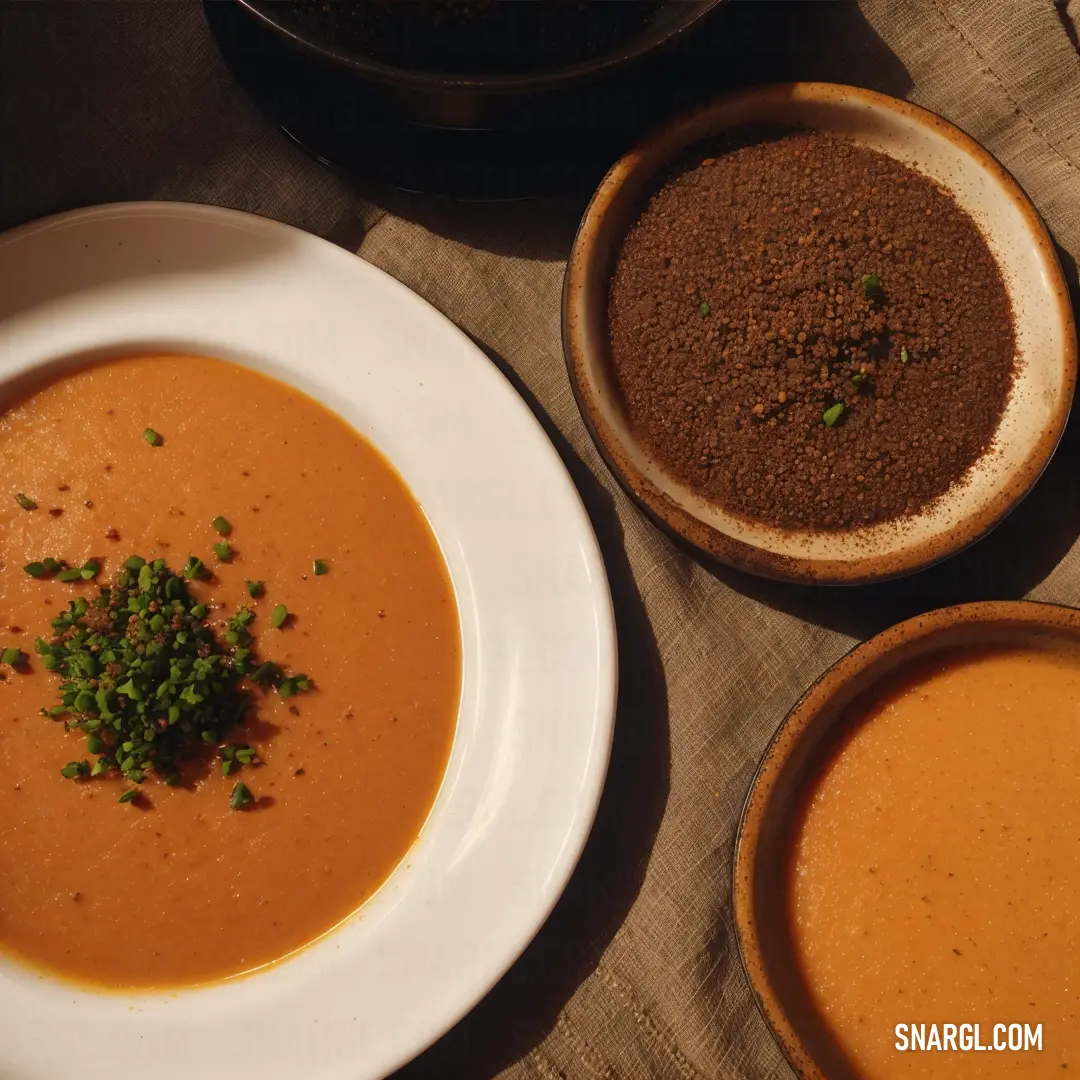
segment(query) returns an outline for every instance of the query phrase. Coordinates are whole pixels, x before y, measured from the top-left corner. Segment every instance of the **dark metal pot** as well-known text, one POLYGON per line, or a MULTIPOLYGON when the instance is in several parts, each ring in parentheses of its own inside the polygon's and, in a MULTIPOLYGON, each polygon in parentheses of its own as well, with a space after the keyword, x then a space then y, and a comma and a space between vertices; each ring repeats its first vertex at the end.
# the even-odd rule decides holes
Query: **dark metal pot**
MULTIPOLYGON (((726 0, 663 0, 650 12, 647 23, 612 47, 585 59, 559 66, 514 71, 512 51, 502 70, 494 72, 437 70, 395 64, 366 54, 343 40, 331 18, 321 27, 316 17, 297 22, 292 5, 276 0, 236 0, 246 15, 269 29, 291 47, 330 66, 380 87, 387 93, 391 107, 411 123, 447 128, 490 128, 499 126, 500 118, 529 99, 550 96, 595 82, 666 47, 726 0)), ((516 3, 538 4, 545 0, 512 0, 516 3)), ((591 0, 602 5, 607 0, 591 0)))

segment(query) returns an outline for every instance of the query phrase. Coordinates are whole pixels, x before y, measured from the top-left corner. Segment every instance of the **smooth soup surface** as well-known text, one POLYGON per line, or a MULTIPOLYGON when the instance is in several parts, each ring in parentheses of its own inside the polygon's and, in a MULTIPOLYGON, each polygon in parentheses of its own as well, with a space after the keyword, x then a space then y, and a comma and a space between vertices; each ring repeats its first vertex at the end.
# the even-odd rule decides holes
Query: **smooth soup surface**
POLYGON ((345 918, 376 890, 411 847, 434 801, 451 749, 459 699, 460 641, 456 606, 445 565, 423 513, 395 471, 365 439, 317 402, 251 370, 209 358, 170 356, 111 361, 69 374, 16 402, 0 400, 0 472, 8 489, 0 500, 0 645, 18 645, 33 657, 28 674, 5 668, 0 686, 0 948, 62 975, 112 988, 193 984, 254 969, 302 947, 345 918), (148 806, 118 805, 120 779, 64 780, 58 770, 65 762, 85 756, 85 740, 38 713, 57 700, 57 680, 37 663, 33 639, 50 634, 49 623, 76 594, 91 598, 131 553, 164 558, 177 570, 191 553, 203 558, 217 579, 192 588, 225 618, 244 602, 256 609, 255 647, 262 657, 311 676, 317 689, 283 704, 274 693, 258 694, 246 735, 265 763, 241 775, 260 801, 247 811, 229 810, 229 793, 236 780, 211 763, 191 790, 147 781, 148 806), (72 585, 29 577, 22 566, 47 555, 78 565, 92 556, 104 560, 98 583, 72 585), (221 514, 232 523, 235 560, 226 566, 214 558, 212 521, 221 514), (280 602, 295 616, 286 628, 271 629, 269 612, 280 602), (265 580, 265 598, 250 601, 244 579, 265 580), (17 490, 36 498, 40 508, 27 513, 12 498, 17 490), (151 448, 142 435, 148 425, 163 435, 163 445, 151 448), (316 557, 329 564, 324 576, 312 574, 316 557))
POLYGON ((1043 647, 982 649, 948 655, 916 670, 875 701, 827 767, 811 795, 795 848, 790 897, 796 951, 815 1004, 861 1078, 1067 1076, 1080 1065, 1080 645, 1059 640, 1043 647), (898 1024, 980 1024, 980 1041, 989 1045, 996 1023, 1042 1025, 1042 1051, 898 1051, 894 1027, 898 1024))

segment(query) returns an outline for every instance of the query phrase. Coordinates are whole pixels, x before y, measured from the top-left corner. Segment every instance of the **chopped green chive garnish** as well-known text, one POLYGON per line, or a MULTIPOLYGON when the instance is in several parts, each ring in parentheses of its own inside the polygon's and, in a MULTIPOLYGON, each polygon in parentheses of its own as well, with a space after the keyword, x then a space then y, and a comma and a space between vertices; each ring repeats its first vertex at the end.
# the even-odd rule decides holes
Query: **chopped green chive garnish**
POLYGON ((137 789, 133 788, 129 788, 119 797, 118 802, 121 803, 128 803, 134 800, 139 794, 137 789))
POLYGON ((876 274, 867 274, 861 278, 864 294, 869 299, 874 298, 879 292, 881 288, 882 280, 880 276, 876 274))
POLYGON ((29 658, 27 654, 17 647, 9 647, 0 651, 0 664, 9 665, 16 668, 25 666, 28 662, 29 658))
POLYGON ((23 510, 30 511, 37 509, 38 504, 31 498, 22 492, 18 492, 14 497, 16 502, 23 510))
POLYGON ((699 306, 699 312, 702 317, 708 317, 711 313, 711 308, 707 301, 702 301, 699 306))
POLYGON ((157 447, 161 445, 163 441, 162 436, 152 428, 149 427, 144 430, 143 436, 146 442, 152 447, 157 447))
POLYGON ((259 665, 251 675, 252 681, 258 685, 265 686, 277 686, 283 676, 281 668, 276 664, 270 661, 266 661, 259 665))
POLYGON ((229 544, 225 542, 218 542, 213 545, 213 549, 215 554, 219 560, 226 563, 230 562, 233 556, 233 550, 229 544))
POLYGON ((219 535, 227 537, 232 533, 232 526, 223 516, 217 516, 211 524, 213 528, 219 535))
POLYGON ((827 426, 832 427, 838 422, 844 410, 844 406, 842 402, 837 402, 824 412, 822 419, 827 426))
POLYGON ((905 346, 901 348, 900 357, 901 363, 905 364, 909 361, 910 357, 908 351, 905 346))
POLYGON ((31 562, 24 567, 25 572, 36 578, 42 579, 54 576, 61 571, 69 569, 68 564, 64 561, 51 558, 46 558, 40 561, 31 562))
POLYGON ((242 744, 236 745, 227 745, 220 748, 221 766, 222 775, 227 777, 243 766, 250 765, 256 761, 256 753, 252 747, 242 744))
MULTIPOLYGON (((92 762, 71 762, 61 771, 70 778, 120 773, 131 785, 143 782, 151 771, 168 784, 180 783, 180 762, 216 748, 225 734, 245 721, 251 694, 242 687, 244 678, 277 688, 286 677, 280 667, 255 656, 250 629, 255 613, 242 605, 218 633, 205 622, 210 609, 189 595, 186 572, 202 564, 191 558, 183 576, 168 569, 164 560, 132 556, 123 563, 113 586, 99 588, 96 600, 79 596, 52 622, 54 637, 35 641, 42 667, 60 677, 60 702, 41 713, 84 735, 92 762)), ((224 773, 258 762, 255 750, 240 743, 220 755, 232 764, 224 773)), ((308 688, 307 676, 291 676, 290 692, 308 688)), ((74 573, 79 578, 99 571, 93 559, 74 573)), ((24 656, 19 649, 0 650, 0 660, 24 656)))
MULTIPOLYGON (((100 563, 94 559, 90 559, 81 567, 75 568, 53 561, 59 572, 55 573, 58 581, 65 582, 70 582, 82 580, 92 580, 100 572, 100 563), (65 569, 58 569, 62 564, 65 569)), ((46 576, 53 571, 49 564, 50 560, 46 560, 43 565, 46 570, 46 574, 33 576, 46 576)), ((36 566, 39 564, 30 564, 36 566)))
POLYGON ((310 681, 306 675, 301 674, 294 676, 280 679, 277 686, 279 696, 282 701, 286 701, 297 693, 309 691, 310 687, 310 681))
POLYGON ((204 576, 205 572, 204 565, 201 560, 193 556, 189 556, 183 569, 183 578, 190 580, 204 576))
POLYGON ((254 599, 259 598, 264 595, 265 589, 264 583, 260 581, 247 580, 246 583, 249 596, 254 599))
POLYGON ((254 802, 254 797, 248 788, 242 782, 238 782, 235 786, 230 797, 230 808, 234 810, 239 810, 248 805, 254 802))
POLYGON ((865 381, 866 377, 865 373, 857 373, 850 378, 851 384, 857 387, 865 381))
POLYGON ((270 621, 273 628, 281 628, 289 617, 289 613, 284 604, 278 604, 273 610, 270 621))
POLYGON ((313 563, 313 569, 315 576, 322 576, 328 572, 328 564, 323 559, 315 559, 313 563))

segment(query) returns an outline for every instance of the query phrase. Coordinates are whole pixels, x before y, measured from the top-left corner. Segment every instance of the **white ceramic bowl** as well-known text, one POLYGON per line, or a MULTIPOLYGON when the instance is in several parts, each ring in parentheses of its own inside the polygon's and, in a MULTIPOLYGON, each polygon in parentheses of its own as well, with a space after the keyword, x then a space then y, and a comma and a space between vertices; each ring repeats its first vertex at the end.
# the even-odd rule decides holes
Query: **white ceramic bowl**
POLYGON ((54 1080, 58 1077, 173 1080, 210 1076, 289 1080, 376 1080, 421 1051, 469 1010, 514 961, 546 918, 569 878, 595 816, 609 753, 615 705, 616 657, 610 595, 594 535, 574 487, 535 418, 485 356, 444 317, 389 276, 325 241, 260 218, 208 207, 149 203, 101 207, 48 219, 0 237, 0 409, 6 380, 53 361, 75 362, 92 355, 171 351, 217 355, 272 373, 327 404, 377 445, 399 470, 427 513, 451 573, 462 623, 463 687, 457 734, 444 783, 419 840, 382 889, 345 925, 292 958, 254 975, 208 987, 165 994, 112 995, 89 992, 0 960, 0 1075, 6 1080, 54 1080))
POLYGON ((602 181, 581 223, 567 272, 564 291, 563 326, 567 364, 584 418, 615 475, 656 521, 727 564, 769 577, 817 583, 856 583, 906 574, 958 552, 995 526, 1031 488, 1054 452, 1069 414, 1076 377, 1076 334, 1066 283, 1045 225, 1016 182, 985 149, 939 116, 906 102, 860 88, 822 83, 794 83, 742 90, 668 125, 619 161, 602 181), (621 243, 665 169, 694 145, 735 127, 766 124, 797 126, 840 135, 894 157, 946 187, 978 224, 1001 268, 1014 311, 1020 370, 991 450, 976 463, 966 480, 913 518, 845 531, 783 530, 734 516, 681 483, 634 438, 610 371, 607 313, 608 286, 621 243))

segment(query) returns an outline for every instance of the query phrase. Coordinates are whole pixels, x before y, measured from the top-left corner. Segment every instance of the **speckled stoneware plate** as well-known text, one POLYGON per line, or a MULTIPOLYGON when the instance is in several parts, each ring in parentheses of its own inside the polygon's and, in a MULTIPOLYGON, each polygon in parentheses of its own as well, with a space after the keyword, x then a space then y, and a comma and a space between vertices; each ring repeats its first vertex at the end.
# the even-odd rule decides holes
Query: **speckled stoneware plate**
MULTIPOLYGON (((0 1075, 4 1080, 256 1078, 260 1080, 378 1080, 427 1047, 477 1002, 516 959, 551 912, 585 844, 601 794, 614 724, 616 657, 612 606, 603 564, 586 512, 562 462, 528 407, 483 353, 443 315, 382 271, 326 241, 267 219, 213 207, 166 203, 134 203, 92 208, 30 224, 0 238, 0 410, 13 381, 47 365, 106 355, 172 352, 219 356, 273 375, 322 402, 374 443, 396 467, 426 513, 449 570, 461 620, 462 686, 455 740, 441 790, 417 841, 380 890, 334 931, 285 960, 233 980, 170 992, 103 993, 45 976, 0 954, 0 1075)), ((7 875, 19 871, 0 859, 0 916, 7 875)), ((198 934, 196 922, 171 932, 198 934)))
POLYGON ((971 603, 935 611, 900 623, 849 652, 815 682, 788 715, 769 744, 749 790, 737 836, 733 868, 733 916, 742 964, 758 1005, 790 1063, 802 1080, 841 1080, 855 1076, 850 1063, 816 1013, 796 963, 789 920, 788 879, 791 837, 808 788, 835 747, 847 707, 858 697, 912 662, 950 649, 986 645, 1021 646, 1048 636, 1080 641, 1080 611, 1062 606, 1022 601, 971 603))
POLYGON ((728 565, 768 577, 810 583, 862 583, 910 573, 956 553, 991 530, 1030 490, 1053 454, 1069 415, 1076 375, 1076 333, 1066 285, 1048 230, 1018 184, 983 147, 940 117, 901 100, 853 87, 816 82, 765 86, 736 93, 671 123, 613 166, 595 194, 580 225, 564 283, 563 331, 566 359, 578 402, 596 443, 619 480, 656 522, 728 565), (921 514, 895 522, 841 532, 787 531, 737 517, 692 491, 643 448, 630 429, 611 374, 607 322, 608 285, 623 239, 666 166, 695 144, 738 126, 777 123, 841 135, 894 157, 946 187, 980 227, 1002 271, 1015 314, 1019 371, 993 445, 959 484, 921 514))

